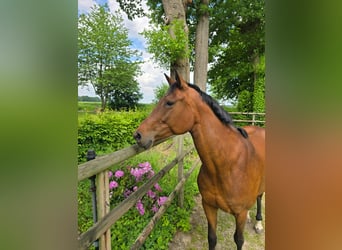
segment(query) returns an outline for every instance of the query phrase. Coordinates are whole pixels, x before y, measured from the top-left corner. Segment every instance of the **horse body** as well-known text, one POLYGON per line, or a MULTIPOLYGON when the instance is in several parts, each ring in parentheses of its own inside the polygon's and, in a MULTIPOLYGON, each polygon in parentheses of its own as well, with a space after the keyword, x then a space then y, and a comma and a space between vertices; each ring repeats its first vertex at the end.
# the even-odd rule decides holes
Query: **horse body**
MULTIPOLYGON (((205 123, 203 118, 201 124, 197 129, 196 125, 190 132, 192 135, 195 145, 202 162, 202 165, 198 177, 198 185, 202 198, 202 202, 205 213, 208 220, 208 237, 210 249, 214 249, 216 244, 217 209, 220 209, 235 216, 237 224, 236 241, 239 250, 242 248, 243 240, 237 240, 243 238, 242 232, 247 218, 247 211, 254 205, 258 195, 262 195, 265 187, 264 172, 265 149, 262 145, 265 138, 265 133, 263 128, 249 126, 244 128, 249 135, 249 139, 243 138, 239 131, 233 127, 220 124, 205 123), (228 142, 224 144, 217 143, 221 141, 228 142), (202 136, 207 134, 208 137, 202 136), (211 129, 215 126, 215 130, 211 129)), ((206 117, 207 121, 213 121, 207 117, 206 117)), ((262 219, 260 213, 258 219, 262 219)))
MULTIPOLYGON (((140 125, 134 135, 139 145, 147 148, 151 146, 155 140, 162 139, 175 134, 182 134, 189 131, 202 162, 197 181, 202 198, 202 203, 208 222, 208 233, 209 249, 214 249, 216 244, 217 210, 220 209, 233 215, 236 220, 236 229, 234 235, 234 240, 239 250, 241 249, 244 241, 243 233, 248 211, 257 200, 258 209, 257 220, 261 221, 261 199, 265 186, 264 172, 265 150, 264 144, 265 138, 265 132, 263 128, 252 126, 243 127, 249 136, 245 138, 241 132, 233 126, 229 116, 219 109, 215 103, 212 107, 201 99, 201 95, 207 99, 207 95, 194 87, 191 87, 177 75, 176 82, 167 77, 170 87, 168 93, 160 101, 149 117, 140 125), (217 116, 223 116, 220 120, 217 116)), ((212 104, 211 96, 208 103, 212 104)))

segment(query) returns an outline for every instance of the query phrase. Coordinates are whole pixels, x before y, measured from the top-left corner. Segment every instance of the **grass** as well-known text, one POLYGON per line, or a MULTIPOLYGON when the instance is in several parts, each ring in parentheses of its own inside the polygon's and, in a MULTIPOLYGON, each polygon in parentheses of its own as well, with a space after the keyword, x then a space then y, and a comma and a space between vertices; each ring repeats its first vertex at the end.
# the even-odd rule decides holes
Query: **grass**
POLYGON ((85 112, 94 112, 94 113, 101 108, 101 102, 78 102, 78 111, 85 112))

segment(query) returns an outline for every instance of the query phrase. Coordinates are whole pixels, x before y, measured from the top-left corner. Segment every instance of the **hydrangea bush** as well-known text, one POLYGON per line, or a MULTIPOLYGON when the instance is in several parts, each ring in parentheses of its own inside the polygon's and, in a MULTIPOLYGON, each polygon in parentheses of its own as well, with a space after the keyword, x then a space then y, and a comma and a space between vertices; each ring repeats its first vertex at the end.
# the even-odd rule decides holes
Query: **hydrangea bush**
MULTIPOLYGON (((116 172, 109 171, 109 180, 110 198, 110 202, 112 206, 116 206, 139 188, 143 184, 155 174, 150 163, 149 162, 145 162, 141 163, 136 167, 127 166, 126 168, 115 171, 116 172)), ((141 216, 148 212, 151 213, 156 213, 161 206, 165 203, 168 197, 166 196, 162 196, 162 189, 158 183, 156 183, 136 204, 136 208, 141 216)))

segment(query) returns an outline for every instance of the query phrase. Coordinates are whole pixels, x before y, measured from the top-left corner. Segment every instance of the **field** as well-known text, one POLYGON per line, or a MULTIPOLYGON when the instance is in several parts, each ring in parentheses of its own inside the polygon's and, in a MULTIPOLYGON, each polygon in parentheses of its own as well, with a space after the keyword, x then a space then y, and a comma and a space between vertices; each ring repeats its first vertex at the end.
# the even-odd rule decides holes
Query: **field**
POLYGON ((101 108, 101 102, 80 102, 79 100, 78 105, 78 112, 85 112, 94 113, 101 108))

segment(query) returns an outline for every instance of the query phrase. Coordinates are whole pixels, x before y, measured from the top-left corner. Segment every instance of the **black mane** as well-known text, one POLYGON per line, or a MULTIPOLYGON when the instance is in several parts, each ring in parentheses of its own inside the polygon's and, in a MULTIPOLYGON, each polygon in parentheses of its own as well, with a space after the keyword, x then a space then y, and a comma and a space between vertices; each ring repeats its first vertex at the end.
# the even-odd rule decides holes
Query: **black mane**
POLYGON ((233 121, 229 113, 220 106, 217 101, 213 99, 213 98, 201 90, 198 86, 188 83, 187 83, 189 87, 190 87, 196 90, 201 96, 204 102, 208 104, 208 105, 212 110, 219 120, 223 123, 227 125, 234 125, 233 121))
MULTIPOLYGON (((219 105, 218 102, 209 95, 204 92, 197 86, 193 84, 187 83, 189 87, 193 88, 195 90, 201 95, 202 99, 212 110, 217 117, 223 124, 228 125, 235 127, 235 126, 231 117, 230 114, 219 105)), ((244 138, 248 138, 248 134, 247 133, 243 128, 237 127, 237 129, 244 138)))

